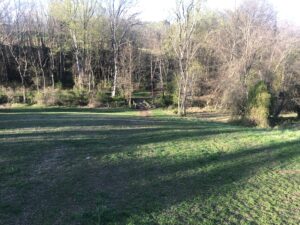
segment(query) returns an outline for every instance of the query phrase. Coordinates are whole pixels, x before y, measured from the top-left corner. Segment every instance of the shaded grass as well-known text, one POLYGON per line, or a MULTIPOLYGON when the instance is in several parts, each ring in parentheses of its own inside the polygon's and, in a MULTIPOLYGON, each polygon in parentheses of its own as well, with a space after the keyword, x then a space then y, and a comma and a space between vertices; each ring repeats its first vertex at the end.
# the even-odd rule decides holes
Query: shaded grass
POLYGON ((147 118, 139 117, 136 112, 121 110, 117 111, 55 108, 47 109, 26 109, 0 110, 0 141, 1 145, 0 156, 0 224, 161 224, 300 224, 300 176, 297 172, 300 168, 300 130, 271 130, 253 129, 193 119, 181 119, 164 115, 161 111, 153 112, 154 117, 147 118), (287 173, 283 171, 295 171, 287 173))
POLYGON ((79 114, 86 113, 90 114, 95 113, 119 113, 128 114, 132 114, 133 111, 127 108, 104 108, 100 109, 82 108, 76 107, 72 108, 68 107, 38 107, 40 106, 34 107, 36 106, 29 107, 25 105, 24 106, 18 107, 0 109, 0 113, 22 113, 20 114, 29 113, 81 113, 79 114))

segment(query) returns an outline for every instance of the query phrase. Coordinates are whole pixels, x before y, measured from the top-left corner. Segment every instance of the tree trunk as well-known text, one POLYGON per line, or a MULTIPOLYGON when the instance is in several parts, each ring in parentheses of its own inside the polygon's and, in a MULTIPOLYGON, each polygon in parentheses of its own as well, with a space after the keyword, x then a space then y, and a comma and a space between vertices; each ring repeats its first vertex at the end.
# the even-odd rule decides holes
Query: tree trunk
POLYGON ((52 71, 51 70, 51 75, 52 87, 53 91, 55 88, 55 84, 54 75, 52 71))
POLYGON ((23 102, 25 105, 27 101, 26 96, 26 88, 24 84, 22 88, 23 90, 23 102))
POLYGON ((114 79, 113 84, 112 97, 114 98, 116 95, 117 85, 118 71, 117 58, 117 54, 115 51, 114 55, 115 53, 114 60, 114 79))
POLYGON ((43 79, 43 89, 44 93, 46 89, 46 81, 44 67, 45 66, 42 60, 42 56, 39 48, 38 53, 38 60, 39 66, 41 70, 43 79))
POLYGON ((183 89, 183 91, 181 95, 181 105, 180 108, 181 106, 180 114, 178 115, 182 116, 186 116, 186 107, 187 93, 187 89, 186 85, 183 89))
POLYGON ((160 76, 161 90, 163 98, 165 96, 164 89, 164 82, 163 75, 162 64, 162 60, 161 58, 159 64, 160 76))
POLYGON ((34 70, 36 81, 36 87, 38 94, 40 91, 39 85, 40 83, 38 73, 36 69, 34 70))
POLYGON ((71 32, 73 39, 75 50, 75 54, 76 66, 78 75, 77 80, 77 84, 79 87, 79 89, 82 89, 83 82, 83 78, 84 72, 82 66, 82 64, 81 64, 79 59, 80 53, 77 41, 77 36, 76 38, 75 32, 74 34, 71 30, 71 32))
POLYGON ((129 91, 129 106, 131 109, 132 105, 131 103, 132 101, 133 84, 132 80, 133 68, 133 64, 132 49, 131 45, 130 44, 129 55, 129 61, 130 59, 129 64, 129 86, 130 84, 129 91))
POLYGON ((42 70, 43 84, 43 89, 45 93, 46 87, 46 80, 44 71, 42 70))
POLYGON ((55 88, 55 83, 54 74, 53 72, 55 67, 55 63, 53 54, 51 54, 50 56, 51 58, 50 57, 51 64, 50 75, 51 77, 52 87, 53 91, 55 88))
POLYGON ((181 75, 180 80, 178 86, 178 110, 177 114, 180 116, 183 116, 182 107, 182 83, 181 79, 182 81, 182 77, 181 75))
POLYGON ((278 104, 275 109, 275 111, 273 115, 273 116, 275 119, 278 118, 284 107, 285 101, 285 100, 284 96, 280 96, 278 100, 278 104))
POLYGON ((153 79, 153 60, 151 55, 150 68, 151 78, 150 76, 151 81, 150 79, 151 85, 151 96, 153 100, 154 94, 153 79))

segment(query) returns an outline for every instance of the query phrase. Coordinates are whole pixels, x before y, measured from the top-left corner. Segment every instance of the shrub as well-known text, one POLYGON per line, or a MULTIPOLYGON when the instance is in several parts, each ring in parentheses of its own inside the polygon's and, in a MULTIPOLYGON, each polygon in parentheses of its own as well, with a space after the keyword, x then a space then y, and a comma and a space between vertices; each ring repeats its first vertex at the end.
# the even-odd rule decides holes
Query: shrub
MULTIPOLYGON (((22 88, 18 87, 13 87, 15 88, 9 87, 0 87, 0 104, 10 103, 13 104, 23 104, 23 92, 22 88)), ((26 97, 30 98, 29 99, 28 102, 31 102, 33 97, 32 93, 30 93, 26 92, 26 97)))
POLYGON ((268 90, 267 85, 263 82, 259 82, 254 86, 250 89, 248 98, 247 107, 246 119, 250 120, 252 123, 260 127, 268 127, 269 125, 270 104, 271 104, 271 95, 268 90))
POLYGON ((247 103, 247 98, 246 94, 243 94, 247 91, 245 91, 241 88, 229 88, 229 89, 225 91, 222 101, 222 105, 224 109, 229 111, 231 114, 231 119, 234 120, 238 120, 241 116, 242 118, 246 117, 247 103))
POLYGON ((35 96, 35 102, 41 105, 52 106, 68 106, 66 107, 75 106, 84 106, 88 105, 89 100, 89 96, 87 92, 83 90, 75 90, 77 89, 71 90, 65 90, 48 88, 45 91, 37 93, 35 96))
POLYGON ((6 95, 2 93, 0 93, 0 105, 3 104, 4 104, 8 103, 8 99, 6 95))
POLYGON ((155 106, 158 107, 164 107, 162 108, 168 107, 173 104, 173 96, 169 95, 161 95, 159 98, 155 99, 155 106))
POLYGON ((62 106, 74 106, 74 93, 72 91, 66 90, 60 90, 58 94, 58 98, 57 105, 62 106))
POLYGON ((196 107, 203 108, 207 106, 208 105, 206 101, 202 99, 198 98, 199 99, 193 99, 193 100, 191 104, 192 107, 196 107))
POLYGON ((85 90, 75 89, 72 92, 71 90, 71 95, 72 93, 74 97, 73 100, 73 105, 78 106, 87 106, 89 102, 89 95, 88 91, 85 90))
POLYGON ((8 102, 8 96, 6 94, 5 89, 1 88, 0 89, 0 105, 3 104, 9 103, 8 102))
POLYGON ((2 87, 4 88, 1 88, 1 92, 7 97, 7 103, 14 103, 15 91, 11 88, 10 87, 6 88, 2 87))
POLYGON ((98 92, 91 97, 89 105, 93 107, 109 107, 109 106, 112 101, 112 97, 111 99, 110 93, 100 92, 98 92))
POLYGON ((35 98, 35 102, 40 105, 51 106, 85 106, 88 104, 88 100, 89 98, 87 92, 83 91, 75 90, 62 90, 58 88, 54 89, 50 88, 48 88, 42 92, 36 93, 35 98))
POLYGON ((36 92, 35 98, 35 102, 40 105, 50 106, 54 106, 58 104, 60 95, 59 91, 61 90, 57 89, 48 88, 42 92, 36 92))
POLYGON ((9 103, 16 104, 22 104, 23 102, 23 93, 22 93, 23 91, 18 88, 14 89, 9 88, 8 92, 9 94, 8 93, 9 99, 9 103))
POLYGON ((122 107, 126 106, 126 100, 125 98, 120 96, 115 96, 117 97, 112 98, 112 101, 113 107, 122 107))
POLYGON ((26 103, 30 105, 35 104, 36 102, 35 98, 36 94, 36 92, 31 90, 32 91, 27 91, 26 94, 26 103))
POLYGON ((111 93, 107 92, 103 92, 99 91, 92 97, 90 102, 89 105, 93 107, 122 107, 126 105, 126 101, 124 97, 118 96, 117 96, 113 98, 111 97, 111 93))
POLYGON ((178 92, 177 85, 176 88, 174 91, 173 93, 172 91, 172 101, 175 106, 178 106, 179 93, 178 92))

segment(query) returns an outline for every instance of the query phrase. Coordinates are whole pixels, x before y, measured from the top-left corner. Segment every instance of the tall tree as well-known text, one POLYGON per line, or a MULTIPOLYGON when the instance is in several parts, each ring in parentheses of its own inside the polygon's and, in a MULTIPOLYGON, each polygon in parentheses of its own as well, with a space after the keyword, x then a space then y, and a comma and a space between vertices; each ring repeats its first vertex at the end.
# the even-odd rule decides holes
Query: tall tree
POLYGON ((93 73, 91 63, 92 46, 93 30, 93 26, 97 17, 96 13, 100 7, 98 0, 66 0, 62 1, 56 0, 52 2, 51 7, 51 14, 59 21, 62 26, 65 26, 69 33, 70 39, 73 47, 75 62, 75 82, 78 87, 82 89, 87 86, 90 91, 91 89, 91 77, 93 73))
POLYGON ((23 103, 27 102, 26 96, 27 80, 30 80, 30 74, 28 72, 30 64, 30 58, 32 42, 31 38, 30 38, 33 34, 31 28, 31 15, 33 11, 33 5, 29 4, 21 3, 21 1, 14 1, 14 8, 15 10, 11 18, 12 23, 10 25, 12 30, 9 34, 8 40, 7 44, 11 55, 14 60, 21 82, 23 99, 23 103))
POLYGON ((245 115, 247 107, 248 95, 250 88, 258 81, 264 81, 266 77, 263 63, 265 59, 269 57, 268 50, 273 46, 272 37, 276 36, 277 28, 277 19, 274 10, 264 1, 246 1, 234 11, 227 11, 223 16, 222 23, 211 38, 214 51, 216 52, 221 63, 218 69, 222 76, 220 76, 221 89, 223 89, 223 106, 228 107, 232 110, 233 114, 245 115))
POLYGON ((135 4, 135 0, 108 0, 107 5, 108 14, 109 18, 110 29, 111 43, 113 51, 114 76, 113 77, 112 97, 115 97, 117 89, 119 72, 119 60, 120 48, 126 41, 126 37, 130 31, 132 27, 140 23, 136 19, 137 13, 132 13, 132 9, 135 4))
POLYGON ((191 94, 194 76, 197 71, 193 69, 193 65, 197 65, 196 59, 196 55, 200 47, 200 44, 196 37, 196 27, 199 20, 199 16, 201 1, 193 0, 178 0, 175 13, 176 18, 176 22, 173 27, 173 33, 171 37, 172 46, 176 56, 178 62, 179 68, 178 76, 177 80, 178 88, 178 114, 182 116, 186 115, 186 112, 188 96, 191 94))

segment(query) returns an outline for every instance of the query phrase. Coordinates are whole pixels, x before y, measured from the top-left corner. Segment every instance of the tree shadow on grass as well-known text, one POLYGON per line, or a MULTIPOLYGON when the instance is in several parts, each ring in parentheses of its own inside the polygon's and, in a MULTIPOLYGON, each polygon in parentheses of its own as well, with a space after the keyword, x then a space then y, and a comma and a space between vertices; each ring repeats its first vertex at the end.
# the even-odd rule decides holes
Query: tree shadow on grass
POLYGON ((62 107, 36 108, 24 107, 26 108, 14 108, 0 109, 0 113, 14 113, 18 114, 31 113, 97 113, 95 114, 104 113, 115 113, 128 112, 132 112, 135 111, 128 108, 105 108, 97 109, 87 108, 83 108, 73 107, 75 108, 69 107, 62 107))
MULTIPOLYGON (((28 182, 32 184, 32 188, 20 194, 24 201, 24 205, 32 210, 24 213, 26 219, 19 218, 20 224, 25 224, 29 221, 33 225, 43 223, 46 219, 50 225, 59 221, 63 224, 96 224, 99 212, 94 208, 104 207, 101 216, 103 224, 125 224, 128 219, 160 212, 180 203, 198 198, 204 201, 216 193, 223 195, 242 187, 243 182, 260 171, 271 167, 275 163, 281 163, 299 155, 300 141, 275 144, 258 148, 241 149, 231 153, 217 152, 192 158, 176 158, 159 156, 139 159, 133 157, 103 164, 92 157, 101 158, 107 154, 120 153, 133 153, 139 150, 140 146, 151 144, 197 139, 201 140, 211 137, 216 138, 220 135, 248 132, 250 129, 215 123, 179 120, 162 120, 146 119, 140 120, 135 118, 130 122, 128 118, 116 119, 94 118, 99 130, 82 130, 78 128, 69 131, 20 134, 0 134, 2 149, 7 150, 0 152, 0 157, 11 158, 15 155, 24 155, 33 159, 28 161, 36 169, 35 163, 41 165, 37 168, 42 168, 44 172, 36 178, 29 172, 28 182), (53 152, 57 146, 71 150, 58 157, 53 157, 53 152), (118 127, 132 126, 132 129, 104 129, 106 125, 118 127), (80 218, 71 217, 75 212, 81 213, 80 218), (86 156, 91 156, 92 160, 86 160, 86 156), (100 195, 101 201, 97 203, 100 195), (142 126, 150 126, 148 129, 142 126)), ((72 122, 58 123, 60 127, 71 126, 81 126, 87 128, 93 124, 86 121, 87 118, 74 117, 68 115, 72 122)), ((45 127, 56 127, 51 121, 45 121, 45 127)), ((157 221, 149 219, 148 224, 157 224, 157 221)), ((32 128, 38 126, 39 122, 31 125, 32 128)), ((12 222, 6 224, 16 224, 12 216, 12 222)), ((29 121, 25 126, 30 127, 29 121)))
MULTIPOLYGON (((59 178, 46 194, 51 196, 42 195, 37 199, 48 198, 49 204, 64 211, 64 216, 71 214, 68 210, 73 198, 79 193, 83 194, 76 204, 85 210, 80 218, 69 224, 76 224, 79 220, 83 224, 96 224, 98 216, 96 208, 102 207, 101 218, 102 224, 125 224, 131 218, 141 218, 154 213, 158 213, 180 203, 198 199, 203 202, 215 195, 224 196, 229 193, 236 192, 246 184, 248 178, 257 175, 260 171, 267 172, 271 171, 274 165, 282 164, 300 155, 300 141, 292 141, 255 148, 243 149, 230 153, 213 153, 207 156, 201 156, 191 159, 172 160, 168 158, 156 157, 142 160, 132 159, 126 159, 113 163, 102 165, 96 162, 88 161, 82 164, 74 165, 71 171, 66 171, 63 177, 59 178), (99 195, 101 199, 99 204, 99 195)), ((69 155, 72 162, 80 161, 76 158, 83 156, 79 154, 69 155)), ((156 220, 149 216, 147 224, 158 224, 156 220)), ((182 223, 186 223, 186 218, 182 218, 182 223)), ((138 219, 135 224, 140 224, 138 219)), ((128 150, 126 146, 123 151, 128 150)), ((60 218, 63 222, 65 218, 60 218)))
MULTIPOLYGON (((11 134, 12 133, 4 134, 0 134, 0 142, 3 144, 15 144, 19 143, 34 142, 38 145, 43 143, 60 142, 78 147, 82 146, 94 148, 98 146, 99 147, 107 145, 126 148, 139 145, 153 144, 163 142, 177 141, 188 138, 190 139, 195 138, 203 139, 206 137, 220 135, 239 133, 244 132, 244 129, 240 129, 230 128, 226 129, 205 127, 197 128, 187 127, 185 128, 181 127, 175 128, 168 127, 148 128, 140 127, 142 128, 124 129, 80 130, 81 129, 70 131, 58 131, 48 132, 44 131, 40 132, 21 133, 11 134)), ((123 149, 119 149, 119 151, 123 151, 123 149)))
MULTIPOLYGON (((279 144, 275 144, 258 148, 242 150, 234 153, 224 154, 213 154, 207 157, 193 159, 181 162, 160 161, 162 159, 153 159, 146 161, 127 161, 101 168, 90 168, 86 172, 92 175, 94 184, 98 183, 101 188, 97 190, 104 196, 103 203, 106 209, 102 215, 104 223, 123 224, 130 218, 137 216, 141 218, 145 215, 149 215, 153 213, 158 213, 180 203, 192 200, 196 198, 204 202, 207 199, 214 194, 224 196, 228 193, 241 189, 249 177, 254 176, 261 171, 272 171, 272 166, 275 164, 283 163, 299 156, 300 141, 294 141, 279 144), (207 168, 213 164, 213 168, 207 168)), ((157 224, 157 221, 149 219, 148 224, 157 224)), ((90 189, 91 193, 96 193, 97 189, 90 189)), ((183 218, 182 223, 188 221, 183 218)), ((87 179, 88 184, 91 180, 87 179)))
POLYGON ((41 128, 45 127, 50 128, 70 127, 77 126, 87 127, 92 126, 115 126, 119 127, 130 126, 148 126, 152 125, 165 126, 171 126, 175 128, 184 128, 184 126, 188 127, 201 128, 201 126, 206 126, 220 128, 228 127, 228 125, 223 123, 217 123, 202 121, 198 121, 186 120, 178 118, 154 118, 150 117, 146 118, 134 116, 107 115, 95 114, 88 115, 68 114, 33 114, 27 115, 22 114, 18 115, 14 114, 7 114, 3 115, 0 115, 0 129, 11 129, 34 128, 41 128))

